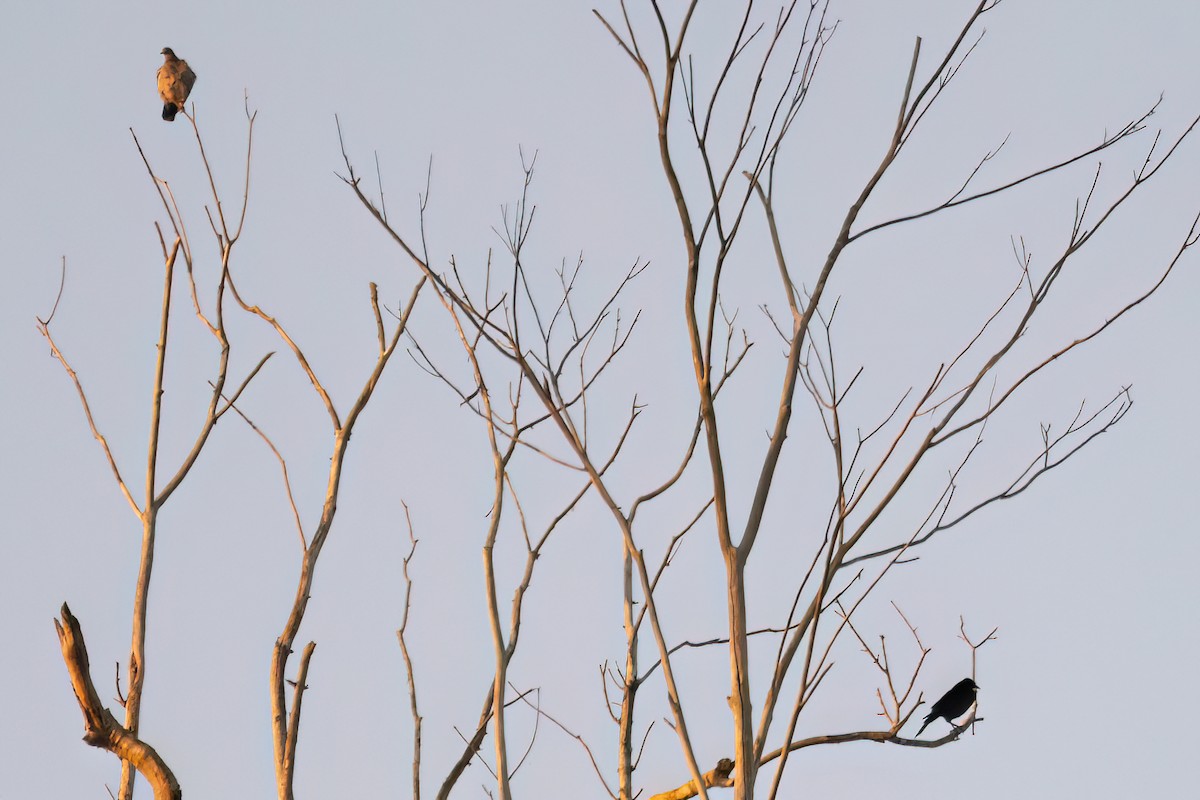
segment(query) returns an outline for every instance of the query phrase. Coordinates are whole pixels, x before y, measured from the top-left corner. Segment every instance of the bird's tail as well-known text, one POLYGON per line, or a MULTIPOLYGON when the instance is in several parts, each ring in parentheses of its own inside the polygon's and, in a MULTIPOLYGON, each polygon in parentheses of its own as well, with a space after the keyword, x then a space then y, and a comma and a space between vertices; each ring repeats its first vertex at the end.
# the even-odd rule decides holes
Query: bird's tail
POLYGON ((921 727, 917 732, 914 738, 919 737, 926 728, 936 717, 935 715, 931 714, 925 718, 923 723, 921 727))
POLYGON ((162 119, 166 121, 173 121, 179 109, 174 103, 165 103, 162 113, 162 119))

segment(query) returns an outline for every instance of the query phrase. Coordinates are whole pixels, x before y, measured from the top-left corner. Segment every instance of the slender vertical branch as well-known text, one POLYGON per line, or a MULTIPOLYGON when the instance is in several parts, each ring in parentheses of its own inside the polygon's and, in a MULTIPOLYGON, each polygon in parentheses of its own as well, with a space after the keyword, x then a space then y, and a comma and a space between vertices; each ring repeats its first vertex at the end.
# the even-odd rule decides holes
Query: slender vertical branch
POLYGON ((415 672, 406 637, 411 608, 413 583, 409 573, 409 565, 414 555, 418 542, 414 534, 411 516, 407 504, 402 502, 410 543, 410 548, 402 563, 402 576, 405 587, 404 604, 401 622, 396 634, 405 666, 413 728, 412 795, 412 800, 420 800, 421 781, 420 776, 421 765, 422 719, 418 707, 415 672))
POLYGON ((618 790, 620 800, 633 800, 635 793, 632 780, 634 766, 633 755, 634 713, 639 682, 638 675, 638 627, 634 615, 635 598, 633 577, 634 567, 633 554, 626 543, 622 541, 622 602, 626 643, 626 652, 620 710, 618 718, 619 729, 618 738, 618 790))
MULTIPOLYGON (((142 540, 133 606, 133 618, 128 671, 128 692, 125 707, 125 728, 133 737, 138 735, 146 666, 145 657, 146 630, 150 584, 154 561, 158 506, 155 494, 155 486, 161 418, 161 410, 175 261, 180 251, 180 240, 177 238, 165 263, 163 295, 154 379, 152 389, 150 430, 145 478, 145 491, 142 540)), ((136 771, 131 761, 125 760, 122 764, 122 775, 118 797, 122 800, 132 800, 136 771)))

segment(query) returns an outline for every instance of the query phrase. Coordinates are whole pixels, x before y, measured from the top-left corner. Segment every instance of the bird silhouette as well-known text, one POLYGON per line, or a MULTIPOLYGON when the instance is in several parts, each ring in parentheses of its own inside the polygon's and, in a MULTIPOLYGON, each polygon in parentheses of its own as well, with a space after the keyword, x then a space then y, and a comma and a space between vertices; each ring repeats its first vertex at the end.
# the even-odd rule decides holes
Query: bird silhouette
POLYGON ((162 118, 166 121, 173 121, 177 113, 183 106, 197 77, 185 61, 177 57, 171 48, 165 47, 161 52, 165 59, 157 74, 158 89, 164 104, 162 118))
POLYGON ((920 736, 927 726, 936 719, 942 718, 953 725, 952 720, 962 716, 975 702, 977 692, 979 688, 972 679, 966 678, 958 683, 932 705, 931 712, 925 717, 924 722, 916 735, 920 736))

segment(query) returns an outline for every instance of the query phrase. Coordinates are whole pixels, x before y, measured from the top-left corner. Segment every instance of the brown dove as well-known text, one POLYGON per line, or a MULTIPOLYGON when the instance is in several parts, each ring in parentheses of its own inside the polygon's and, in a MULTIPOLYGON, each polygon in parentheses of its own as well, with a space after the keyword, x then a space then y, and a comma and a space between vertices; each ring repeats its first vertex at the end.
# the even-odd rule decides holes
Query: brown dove
POLYGON ((183 106, 196 80, 196 76, 185 60, 179 59, 170 47, 162 49, 161 54, 165 56, 165 61, 158 71, 157 80, 159 93, 165 105, 161 114, 164 121, 173 121, 177 113, 183 106))

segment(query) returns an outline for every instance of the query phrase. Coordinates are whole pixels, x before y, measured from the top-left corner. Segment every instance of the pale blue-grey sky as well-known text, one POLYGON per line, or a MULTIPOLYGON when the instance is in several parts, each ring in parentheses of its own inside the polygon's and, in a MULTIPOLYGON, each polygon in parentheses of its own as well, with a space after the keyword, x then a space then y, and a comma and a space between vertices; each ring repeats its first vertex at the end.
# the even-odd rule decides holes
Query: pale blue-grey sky
MULTIPOLYGON (((0 37, 5 124, 0 132, 0 228, 8 286, 0 296, 4 419, 0 464, 0 682, 10 693, 10 720, 0 748, 0 797, 103 797, 120 772, 113 756, 87 746, 50 621, 65 599, 82 622, 101 696, 112 697, 113 662, 126 662, 139 530, 86 426, 74 389, 33 324, 52 307, 64 254, 69 274, 54 333, 87 386, 97 421, 133 485, 142 467, 161 284, 160 205, 128 129, 175 192, 188 222, 203 282, 217 264, 204 213, 208 192, 188 122, 162 123, 153 79, 169 45, 198 73, 193 99, 220 191, 237 206, 245 152, 244 94, 257 114, 250 206, 234 266, 242 289, 290 326, 343 407, 365 378, 376 347, 366 285, 375 280, 390 307, 409 292, 416 274, 340 181, 336 113, 357 167, 371 174, 377 152, 392 221, 415 233, 418 195, 433 157, 429 231, 433 261, 479 275, 504 204, 520 193, 520 151, 538 153, 532 255, 542 276, 584 254, 587 290, 603 291, 638 258, 652 262, 624 304, 646 309, 633 345, 603 393, 610 429, 637 391, 649 420, 622 488, 645 487, 673 459, 694 398, 678 312, 682 256, 644 83, 584 3, 546 1, 472 2, 354 3, 314 10, 281 3, 30 4, 8 12, 0 37)), ((1000 483, 1038 446, 1038 423, 1064 424, 1083 399, 1093 408, 1132 384, 1131 416, 1027 492, 948 533, 880 587, 867 631, 907 645, 886 601, 899 603, 932 648, 921 686, 935 696, 971 669, 957 634, 960 613, 977 634, 1000 626, 978 663, 985 719, 975 735, 937 751, 858 744, 804 750, 789 766, 792 792, 832 797, 1167 797, 1194 794, 1189 716, 1199 641, 1196 526, 1186 509, 1196 480, 1195 369, 1197 266, 1188 256, 1159 295, 1034 384, 993 432, 963 491, 975 496, 1000 483)), ((354 440, 339 517, 322 562, 301 641, 317 640, 300 740, 299 797, 408 796, 411 733, 396 629, 402 607, 400 563, 407 541, 399 502, 408 501, 421 543, 414 565, 413 647, 425 724, 425 780, 438 783, 476 719, 491 666, 478 557, 490 501, 486 444, 477 421, 406 357, 395 361, 354 440)), ((294 591, 298 549, 271 455, 240 421, 227 419, 163 517, 152 595, 143 735, 170 761, 189 798, 273 796, 267 663, 294 591)), ((1106 197, 1135 171, 1156 130, 1173 140, 1200 110, 1199 8, 1172 0, 1143 3, 1007 0, 987 18, 987 34, 863 215, 876 221, 944 200, 981 156, 1011 136, 984 183, 999 182, 1094 144, 1166 96, 1145 133, 1104 157, 1106 197)), ((863 424, 955 351, 1016 275, 1010 240, 1023 237, 1040 265, 1064 242, 1094 161, 1012 194, 863 242, 835 284, 846 371, 863 364, 863 424)), ((974 5, 966 0, 845 1, 830 10, 841 21, 781 168, 778 211, 792 259, 807 280, 886 145, 916 36, 929 56, 943 51, 974 5)), ((615 769, 615 729, 604 710, 596 665, 621 656, 620 540, 594 506, 549 546, 539 565, 512 680, 594 747, 604 769, 615 769)), ((1155 279, 1199 208, 1200 141, 1188 143, 1062 285, 1052 315, 1030 334, 1030 353, 1086 332, 1155 279)), ((724 288, 756 347, 727 400, 746 411, 729 429, 733 501, 743 505, 778 392, 779 347, 759 305, 779 307, 778 280, 754 245, 724 288)), ((328 455, 328 419, 289 355, 278 353, 244 402, 288 456, 305 524, 314 523, 328 455)), ((718 637, 725 627, 721 563, 701 529, 674 569, 666 626, 676 640, 718 637)), ((216 354, 192 317, 178 316, 169 361, 165 459, 179 459, 198 425, 216 354)), ((802 477, 818 430, 804 405, 770 524, 780 539, 753 572, 764 599, 805 558, 802 477)), ((803 727, 805 736, 874 726, 876 672, 848 642, 803 727)), ((513 786, 519 796, 605 796, 577 744, 546 723, 513 786)), ((716 649, 679 658, 705 768, 729 753, 726 654, 716 649)), ((636 777, 650 794, 684 782, 687 767, 660 721, 636 777)), ((233 322, 235 375, 280 345, 253 319, 233 322)), ((720 14, 700 16, 691 43, 699 67, 731 35, 720 14)), ((538 464, 528 467, 531 514, 553 510, 532 484, 559 489, 576 481, 538 464)), ((439 307, 426 297, 412 323, 431 342, 449 333, 439 307)), ((454 796, 480 797, 491 776, 474 765, 454 796)), ((513 709, 513 742, 527 742, 532 718, 513 709)), ((928 503, 918 495, 892 521, 903 526, 928 503)), ((644 721, 668 714, 655 683, 644 721)), ((440 351, 459 368, 452 339, 440 351)))

